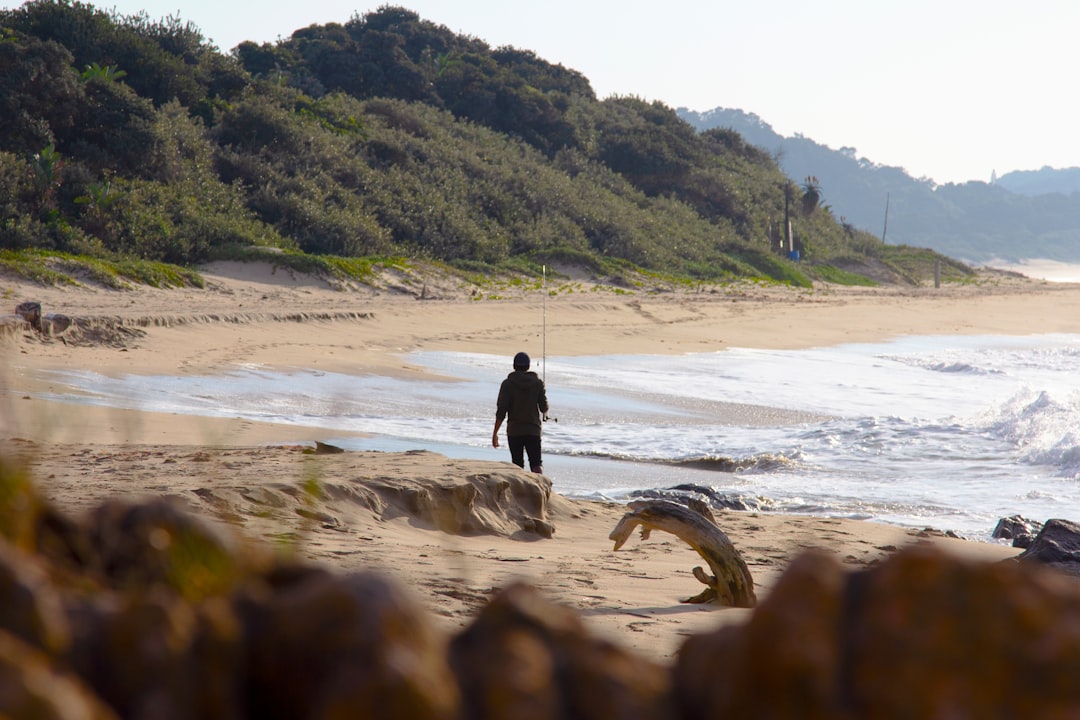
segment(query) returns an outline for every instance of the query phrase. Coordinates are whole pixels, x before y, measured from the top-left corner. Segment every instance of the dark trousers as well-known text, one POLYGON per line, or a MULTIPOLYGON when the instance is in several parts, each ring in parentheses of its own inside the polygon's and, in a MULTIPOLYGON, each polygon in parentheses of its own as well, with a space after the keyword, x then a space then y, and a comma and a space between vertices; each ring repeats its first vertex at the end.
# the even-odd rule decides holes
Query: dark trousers
POLYGON ((524 469, 524 456, 527 451, 531 472, 542 473, 541 446, 541 437, 532 435, 518 435, 514 436, 506 436, 513 463, 524 469))

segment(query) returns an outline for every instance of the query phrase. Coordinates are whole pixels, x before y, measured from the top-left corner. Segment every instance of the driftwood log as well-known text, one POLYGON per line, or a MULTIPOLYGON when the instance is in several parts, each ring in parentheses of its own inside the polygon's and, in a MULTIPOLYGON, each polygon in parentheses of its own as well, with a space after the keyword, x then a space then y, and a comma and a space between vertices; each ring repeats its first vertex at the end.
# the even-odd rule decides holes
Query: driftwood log
POLYGON ((615 542, 614 551, 620 550, 637 526, 641 525, 641 539, 646 540, 654 529, 674 534, 699 553, 708 564, 713 574, 709 577, 700 566, 692 570, 696 578, 708 587, 699 594, 682 602, 701 603, 715 601, 724 605, 738 607, 754 607, 756 603, 753 580, 745 561, 726 535, 716 524, 706 507, 705 514, 675 502, 664 500, 643 500, 629 503, 631 511, 622 518, 608 537, 615 542))

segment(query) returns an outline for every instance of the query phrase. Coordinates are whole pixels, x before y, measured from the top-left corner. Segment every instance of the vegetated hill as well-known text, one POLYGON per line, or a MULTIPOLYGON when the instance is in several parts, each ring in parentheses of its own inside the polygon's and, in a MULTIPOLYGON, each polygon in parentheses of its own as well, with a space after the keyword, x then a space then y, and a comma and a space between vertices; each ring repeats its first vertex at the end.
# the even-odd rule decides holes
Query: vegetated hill
MULTIPOLYGON (((1045 258, 1068 262, 1080 262, 1080 194, 1038 194, 1024 173, 1009 173, 994 184, 979 182, 939 185, 924 179, 913 179, 901 168, 878 165, 857 155, 854 148, 846 147, 835 150, 801 136, 783 137, 757 115, 737 110, 718 108, 700 113, 680 107, 678 114, 701 131, 729 128, 739 132, 750 143, 774 155, 789 178, 818 177, 825 202, 839 218, 859 228, 885 236, 886 242, 928 247, 952 257, 974 262, 1001 259, 1045 258)), ((1058 180, 1075 179, 1074 175, 1059 170, 1058 180)))
MULTIPOLYGON (((842 224, 821 204, 818 186, 788 181, 771 157, 728 130, 697 132, 668 107, 629 96, 598 100, 583 75, 514 48, 495 48, 422 19, 408 9, 386 6, 342 24, 312 25, 275 44, 244 43, 224 56, 189 21, 127 17, 68 0, 32 0, 0 17, 0 249, 38 247, 95 255, 119 253, 189 265, 252 245, 347 257, 398 255, 439 260, 465 267, 534 270, 545 260, 560 259, 611 274, 630 267, 703 278, 764 277, 807 285, 808 275, 845 283, 861 281, 845 270, 872 268, 912 282, 925 266, 923 253, 883 246, 875 236, 842 224), (801 263, 789 261, 792 249, 801 252, 801 263)), ((970 269, 950 263, 945 277, 964 277, 970 269)))
POLYGON ((996 184, 1014 193, 1031 196, 1035 196, 1056 193, 1069 195, 1080 192, 1080 167, 1074 167, 1058 169, 1049 167, 1044 167, 1038 170, 1015 171, 1004 174, 996 179, 996 184))

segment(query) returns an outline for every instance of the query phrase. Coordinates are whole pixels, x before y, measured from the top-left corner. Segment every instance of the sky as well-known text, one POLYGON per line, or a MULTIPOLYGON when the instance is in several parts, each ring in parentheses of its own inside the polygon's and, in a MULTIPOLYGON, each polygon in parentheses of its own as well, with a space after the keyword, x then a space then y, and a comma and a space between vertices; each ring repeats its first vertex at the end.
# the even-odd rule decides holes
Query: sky
MULTIPOLYGON (((507 45, 535 52, 542 59, 579 71, 589 79, 598 98, 627 94, 701 112, 722 106, 754 113, 784 136, 799 134, 836 150, 846 146, 874 163, 904 168, 911 176, 943 183, 983 180, 1015 170, 1080 166, 1080 139, 1077 135, 1080 95, 1075 88, 1080 62, 1076 38, 1080 20, 1080 3, 1075 0, 702 0, 547 0, 527 3, 502 0, 310 0, 286 4, 238 0, 117 0, 90 4, 125 15, 144 12, 153 20, 174 16, 197 25, 205 37, 226 52, 243 41, 275 42, 310 24, 341 23, 390 3, 416 11, 421 17, 497 47, 507 45)), ((0 0, 0 7, 12 8, 22 3, 0 0)))

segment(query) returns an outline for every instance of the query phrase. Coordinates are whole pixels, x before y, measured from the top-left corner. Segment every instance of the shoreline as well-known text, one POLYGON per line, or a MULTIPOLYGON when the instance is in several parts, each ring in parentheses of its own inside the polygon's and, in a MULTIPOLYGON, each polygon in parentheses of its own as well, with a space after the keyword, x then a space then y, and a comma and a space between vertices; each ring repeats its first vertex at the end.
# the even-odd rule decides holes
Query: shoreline
MULTIPOLYGON (((41 302, 43 311, 106 322, 136 332, 112 345, 100 342, 73 346, 57 340, 33 343, 33 365, 44 368, 85 368, 111 373, 178 374, 212 371, 242 363, 264 364, 271 367, 414 375, 426 371, 405 364, 401 356, 415 350, 443 350, 512 355, 515 347, 539 357, 546 341, 547 355, 647 354, 665 355, 733 348, 804 349, 917 335, 1022 335, 1080 331, 1080 284, 1049 283, 993 274, 979 284, 933 288, 875 288, 825 287, 808 290, 746 283, 690 290, 646 288, 630 292, 572 281, 551 289, 546 301, 537 290, 517 290, 490 298, 478 298, 455 286, 426 296, 368 288, 345 289, 311 278, 283 279, 267 264, 216 263, 206 268, 207 289, 159 289, 144 287, 120 291, 86 287, 47 287, 0 277, 0 293, 11 309, 23 301, 41 302)), ((0 341, 24 355, 31 354, 22 332, 0 341)))
MULTIPOLYGON (((992 274, 981 284, 941 288, 819 288, 808 290, 742 284, 697 291, 643 290, 630 294, 577 282, 565 282, 542 310, 535 291, 521 291, 498 300, 478 299, 459 288, 438 288, 426 297, 372 288, 342 289, 318 279, 280 273, 265 263, 248 265, 229 262, 206 267, 206 290, 142 288, 120 291, 88 287, 45 287, 0 276, 0 293, 11 308, 24 301, 41 302, 43 313, 58 313, 124 329, 123 338, 75 343, 22 330, 0 335, 0 389, 8 388, 9 408, 0 408, 0 435, 15 433, 12 417, 30 418, 19 430, 32 438, 69 437, 68 425, 77 425, 79 433, 101 432, 103 441, 129 440, 154 441, 178 421, 184 442, 203 442, 207 436, 184 417, 148 413, 146 430, 129 421, 110 422, 107 411, 48 400, 49 384, 37 371, 91 371, 111 378, 125 375, 216 376, 238 367, 382 376, 396 379, 453 380, 431 369, 409 363, 407 354, 416 351, 456 351, 498 355, 522 349, 533 355, 664 355, 722 351, 729 348, 800 349, 879 341, 910 335, 1028 335, 1080 332, 1080 285, 1021 280, 1010 274, 992 274), (42 410, 24 414, 15 400, 31 393, 42 410), (69 413, 89 416, 86 421, 55 420, 69 413)), ((255 425, 266 433, 238 427, 239 420, 211 419, 215 434, 277 442, 312 439, 318 432, 296 429, 292 437, 273 424, 255 425)))
MULTIPOLYGON (((409 517, 382 518, 347 499, 372 483, 401 484, 422 476, 459 484, 481 476, 518 478, 518 469, 501 460, 457 460, 422 451, 399 453, 354 452, 313 457, 297 445, 327 439, 326 430, 241 420, 114 409, 50 401, 42 370, 92 371, 108 376, 131 374, 185 376, 222 373, 233 367, 299 368, 422 379, 438 374, 409 364, 406 354, 415 350, 539 354, 545 340, 548 355, 676 354, 732 348, 790 349, 875 341, 906 335, 938 335, 1080 333, 1080 285, 1057 285, 994 275, 983 286, 902 289, 823 288, 807 291, 750 284, 697 291, 644 290, 630 295, 568 281, 546 302, 547 338, 542 337, 541 303, 530 291, 499 299, 478 299, 459 288, 425 288, 426 297, 375 288, 338 289, 318 279, 281 276, 265 265, 208 267, 206 290, 44 288, 0 276, 0 294, 11 308, 23 301, 42 302, 43 311, 102 319, 138 331, 118 345, 69 343, 24 332, 0 340, 0 442, 29 458, 47 494, 67 507, 84 509, 106 496, 177 495, 209 517, 265 538, 297 530, 297 508, 286 507, 275 530, 252 499, 300 485, 313 472, 340 494, 318 510, 333 522, 307 526, 302 555, 346 573, 377 565, 417 594, 449 631, 462 626, 497 586, 519 576, 583 614, 591 627, 636 650, 670 659, 686 635, 745 619, 747 611, 683 605, 678 600, 698 592, 690 569, 701 560, 675 537, 662 534, 614 553, 607 536, 625 509, 620 504, 560 498, 552 539, 447 534, 409 517)), ((932 541, 959 553, 997 559, 1013 556, 1016 549, 860 520, 731 511, 717 514, 722 528, 745 555, 764 596, 793 558, 809 547, 823 548, 852 568, 866 567, 908 543, 932 541)))

